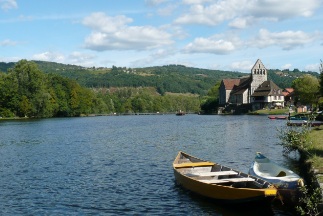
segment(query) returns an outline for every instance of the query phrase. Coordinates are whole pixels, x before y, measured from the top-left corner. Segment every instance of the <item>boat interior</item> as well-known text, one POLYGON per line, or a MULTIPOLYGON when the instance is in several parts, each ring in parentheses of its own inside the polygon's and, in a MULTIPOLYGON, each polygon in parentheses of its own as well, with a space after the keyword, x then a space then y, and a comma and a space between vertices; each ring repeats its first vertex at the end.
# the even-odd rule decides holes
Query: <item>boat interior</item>
POLYGON ((283 167, 272 165, 274 164, 264 163, 260 164, 256 163, 254 167, 254 170, 256 174, 261 173, 262 176, 267 177, 284 177, 288 175, 291 175, 290 171, 286 169, 281 168, 283 167))
POLYGON ((184 175, 193 179, 204 183, 215 184, 226 186, 230 186, 236 188, 253 188, 257 189, 262 188, 266 188, 268 187, 267 183, 260 179, 252 178, 247 174, 237 171, 231 169, 227 167, 216 164, 209 162, 194 162, 190 161, 188 162, 180 163, 174 168, 177 168, 177 171, 184 175))

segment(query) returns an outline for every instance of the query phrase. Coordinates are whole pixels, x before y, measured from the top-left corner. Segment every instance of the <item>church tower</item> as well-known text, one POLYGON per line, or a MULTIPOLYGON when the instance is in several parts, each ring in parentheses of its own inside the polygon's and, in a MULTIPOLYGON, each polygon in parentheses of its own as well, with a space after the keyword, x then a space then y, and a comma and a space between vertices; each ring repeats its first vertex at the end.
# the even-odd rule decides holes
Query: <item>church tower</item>
POLYGON ((251 96, 257 88, 265 81, 267 81, 267 70, 259 58, 254 65, 251 70, 251 75, 252 79, 251 86, 251 96))

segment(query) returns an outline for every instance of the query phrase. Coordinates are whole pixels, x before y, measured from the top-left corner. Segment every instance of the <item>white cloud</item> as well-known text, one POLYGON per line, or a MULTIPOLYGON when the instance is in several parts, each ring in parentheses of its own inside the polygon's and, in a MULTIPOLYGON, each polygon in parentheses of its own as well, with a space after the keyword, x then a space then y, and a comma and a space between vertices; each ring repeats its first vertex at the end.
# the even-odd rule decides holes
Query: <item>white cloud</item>
POLYGON ((240 28, 245 27, 261 20, 266 20, 277 21, 301 16, 304 17, 310 17, 320 5, 320 0, 283 0, 285 1, 277 0, 220 0, 216 1, 200 0, 183 0, 183 5, 189 5, 189 8, 187 12, 176 19, 174 23, 181 24, 197 24, 214 26, 226 21, 229 21, 231 27, 236 27, 240 28))
POLYGON ((59 62, 63 62, 65 58, 63 54, 48 51, 46 52, 45 52, 33 55, 33 59, 35 60, 48 61, 59 62))
POLYGON ((0 0, 0 5, 1 9, 6 11, 11 9, 15 9, 19 7, 18 6, 16 0, 0 0))
POLYGON ((248 8, 248 12, 252 14, 256 17, 272 18, 277 20, 281 20, 293 17, 301 16, 306 17, 311 16, 315 10, 320 6, 320 0, 306 0, 308 1, 300 0, 283 0, 285 1, 277 0, 260 0, 258 1, 252 1, 248 8))
POLYGON ((270 46, 274 46, 276 45, 281 47, 285 50, 289 50, 293 49, 297 47, 303 46, 319 38, 319 35, 316 33, 312 34, 303 32, 304 31, 294 31, 272 32, 267 31, 269 30, 264 29, 260 29, 259 31, 259 35, 253 40, 252 40, 250 45, 253 45, 259 48, 264 48, 270 46))
POLYGON ((9 39, 5 39, 7 40, 0 41, 0 47, 10 46, 14 46, 18 43, 9 39))
POLYGON ((252 17, 238 17, 236 18, 229 23, 229 26, 232 27, 241 29, 245 28, 253 24, 254 18, 252 17))
POLYGON ((242 61, 238 62, 235 62, 231 63, 230 67, 232 70, 239 71, 250 71, 254 64, 254 62, 248 61, 242 61))
POLYGON ((236 49, 235 45, 230 41, 227 41, 222 39, 218 40, 214 40, 209 38, 196 38, 193 42, 188 44, 184 49, 185 52, 192 53, 204 53, 223 54, 228 54, 236 49))
POLYGON ((73 64, 84 66, 93 66, 94 64, 93 60, 97 57, 96 56, 92 54, 83 53, 81 52, 75 52, 77 51, 73 52, 68 56, 68 61, 72 63, 73 64))
POLYGON ((202 4, 194 4, 190 7, 190 11, 187 13, 181 16, 175 20, 175 23, 180 24, 197 24, 208 25, 212 26, 217 25, 222 22, 230 19, 234 18, 236 14, 236 10, 234 5, 230 6, 229 6, 231 2, 229 1, 221 1, 218 3, 205 6, 202 4))
POLYGON ((288 63, 286 64, 281 66, 281 69, 284 69, 282 70, 286 69, 290 69, 292 66, 292 64, 288 63))
POLYGON ((186 45, 182 50, 186 53, 210 53, 219 55, 223 55, 230 54, 237 51, 247 48, 255 48, 262 49, 275 46, 284 50, 290 50, 295 49, 299 47, 305 47, 318 41, 322 40, 322 34, 318 32, 311 33, 307 33, 302 31, 293 31, 271 32, 265 29, 260 29, 258 35, 254 38, 246 38, 242 40, 236 33, 235 31, 224 33, 226 34, 217 34, 207 38, 201 37, 197 37, 191 42, 186 45))
POLYGON ((150 6, 156 6, 168 1, 170 0, 145 0, 145 3, 150 6))
POLYGON ((313 71, 318 72, 319 70, 320 65, 318 62, 317 64, 313 64, 307 65, 304 67, 305 71, 313 71))
POLYGON ((16 62, 22 59, 21 57, 13 56, 11 57, 0 57, 0 62, 16 62))
POLYGON ((153 52, 149 54, 145 55, 144 56, 143 58, 132 61, 132 66, 136 67, 140 67, 143 65, 148 65, 157 64, 155 63, 160 61, 158 60, 164 59, 170 56, 174 55, 175 49, 166 49, 160 48, 162 49, 157 49, 153 52))
POLYGON ((176 4, 170 4, 162 8, 158 9, 157 13, 162 16, 168 16, 172 14, 174 10, 175 11, 177 9, 178 5, 176 4))
POLYGON ((212 0, 183 0, 183 3, 186 4, 201 4, 207 2, 212 2, 212 0))
POLYGON ((83 24, 88 27, 92 29, 92 33, 85 39, 85 47, 90 49, 99 51, 112 50, 144 50, 153 48, 157 48, 163 46, 172 44, 174 42, 171 38, 172 35, 163 29, 151 26, 130 26, 127 24, 132 22, 132 19, 124 16, 109 17, 103 13, 94 13, 83 20, 83 24))

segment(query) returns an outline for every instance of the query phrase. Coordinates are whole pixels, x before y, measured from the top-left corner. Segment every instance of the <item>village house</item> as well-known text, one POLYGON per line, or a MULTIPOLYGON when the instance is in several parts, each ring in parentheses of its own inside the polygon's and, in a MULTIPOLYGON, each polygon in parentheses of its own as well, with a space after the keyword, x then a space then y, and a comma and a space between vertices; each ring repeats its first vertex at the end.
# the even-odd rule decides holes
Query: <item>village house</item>
POLYGON ((295 98, 294 100, 295 93, 293 88, 285 88, 283 91, 283 92, 285 99, 285 105, 293 105, 294 103, 295 98))
POLYGON ((222 80, 219 89, 219 106, 225 107, 229 105, 244 106, 249 106, 252 110, 256 110, 266 108, 270 108, 284 107, 284 96, 283 92, 273 81, 267 80, 267 70, 259 58, 251 69, 251 73, 249 76, 239 79, 226 79, 222 80))

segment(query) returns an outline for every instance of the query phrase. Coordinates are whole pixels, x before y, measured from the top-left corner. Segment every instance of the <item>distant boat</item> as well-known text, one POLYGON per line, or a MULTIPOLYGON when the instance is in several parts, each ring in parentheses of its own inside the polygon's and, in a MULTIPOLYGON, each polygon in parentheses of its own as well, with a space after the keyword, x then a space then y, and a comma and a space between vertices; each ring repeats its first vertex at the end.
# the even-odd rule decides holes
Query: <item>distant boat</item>
POLYGON ((307 116, 304 114, 296 114, 298 115, 290 116, 289 115, 288 120, 308 120, 308 116, 307 116))
POLYGON ((269 119, 276 120, 285 120, 289 117, 285 116, 268 116, 269 119))
POLYGON ((180 110, 176 113, 177 116, 181 116, 185 115, 185 112, 184 112, 180 110))
POLYGON ((292 121, 287 122, 287 126, 299 126, 308 125, 310 127, 318 127, 322 125, 323 125, 323 122, 318 121, 312 122, 314 121, 309 121, 309 122, 305 120, 304 121, 296 122, 290 122, 292 121))
POLYGON ((298 175, 292 171, 273 162, 265 156, 258 151, 254 160, 251 165, 249 170, 249 174, 262 179, 272 184, 277 188, 280 195, 284 197, 281 197, 286 200, 286 198, 293 199, 289 196, 295 196, 297 192, 298 187, 304 186, 304 182, 302 178, 298 175))
POLYGON ((276 196, 277 190, 273 185, 266 181, 219 164, 203 160, 192 156, 180 151, 175 159, 173 163, 173 168, 176 181, 182 186, 187 189, 203 196, 214 199, 217 201, 227 203, 242 203, 254 201, 272 201, 276 196))

